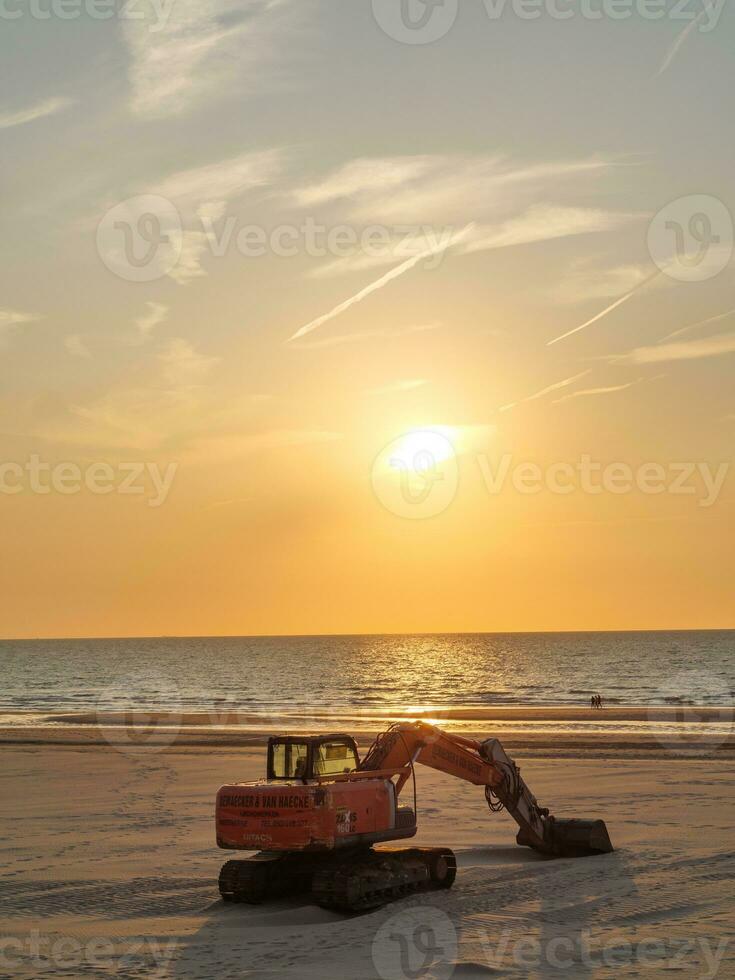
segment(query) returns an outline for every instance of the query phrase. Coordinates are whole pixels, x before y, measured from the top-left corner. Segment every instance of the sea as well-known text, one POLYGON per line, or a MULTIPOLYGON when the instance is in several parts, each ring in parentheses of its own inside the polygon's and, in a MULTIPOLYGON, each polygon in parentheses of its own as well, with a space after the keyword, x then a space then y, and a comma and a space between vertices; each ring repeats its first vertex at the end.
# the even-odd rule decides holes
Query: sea
POLYGON ((592 693, 601 694, 607 706, 732 706, 735 695, 735 631, 647 632, 244 637, 0 640, 0 712, 91 712, 124 710, 202 712, 220 714, 235 711, 265 723, 275 717, 392 716, 418 710, 454 712, 503 706, 588 706, 592 693))

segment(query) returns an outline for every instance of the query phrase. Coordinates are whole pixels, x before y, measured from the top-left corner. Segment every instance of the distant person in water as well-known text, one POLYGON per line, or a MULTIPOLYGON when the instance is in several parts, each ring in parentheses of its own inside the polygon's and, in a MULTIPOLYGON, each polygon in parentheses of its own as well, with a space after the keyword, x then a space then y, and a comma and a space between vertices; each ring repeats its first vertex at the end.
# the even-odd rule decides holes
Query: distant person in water
POLYGON ((592 695, 590 701, 590 705, 592 709, 596 708, 597 706, 597 700, 595 695, 592 695))

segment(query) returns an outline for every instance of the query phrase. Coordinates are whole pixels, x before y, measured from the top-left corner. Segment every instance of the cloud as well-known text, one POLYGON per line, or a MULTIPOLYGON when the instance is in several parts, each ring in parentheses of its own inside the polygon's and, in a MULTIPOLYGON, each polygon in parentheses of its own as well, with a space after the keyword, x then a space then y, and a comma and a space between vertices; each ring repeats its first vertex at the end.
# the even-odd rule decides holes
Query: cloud
MULTIPOLYGON (((478 225, 462 249, 469 253, 553 240, 578 235, 610 231, 638 218, 636 214, 621 214, 594 209, 544 205, 538 205, 517 216, 495 225, 478 225)), ((452 234, 453 228, 427 225, 399 235, 385 227, 381 241, 371 241, 369 250, 364 246, 361 252, 319 266, 309 274, 311 278, 323 278, 337 274, 356 272, 389 264, 423 252, 452 234)))
POLYGON ((519 206, 519 195, 536 195, 554 185, 583 176, 596 176, 610 170, 615 164, 605 159, 543 162, 539 164, 519 165, 499 156, 432 155, 383 158, 359 158, 341 167, 320 181, 292 193, 296 203, 305 208, 337 202, 347 207, 352 220, 380 224, 414 224, 418 221, 435 224, 465 223, 470 219, 479 221, 519 206))
POLYGON ((604 395, 615 393, 628 389, 640 383, 643 379, 637 379, 628 383, 614 386, 585 389, 571 393, 553 401, 552 404, 560 404, 574 399, 580 397, 588 397, 604 395))
POLYGON ((605 317, 626 302, 642 289, 662 274, 657 268, 656 271, 640 282, 633 288, 599 313, 584 323, 547 342, 547 346, 551 346, 587 328, 605 317))
POLYGON ((69 335, 64 339, 64 345, 69 354, 80 359, 91 359, 92 355, 89 349, 79 334, 69 335))
POLYGON ((321 181, 293 191, 292 195, 298 206, 309 207, 345 198, 352 199, 359 196, 381 193, 398 188, 425 175, 438 167, 442 158, 425 156, 388 158, 361 158, 348 163, 333 172, 321 181))
POLYGON ((637 348, 623 355, 613 355, 608 359, 614 363, 633 364, 637 365, 701 359, 720 356, 735 352, 735 332, 692 341, 637 348))
POLYGON ((650 266, 641 264, 628 264, 606 268, 592 267, 588 259, 583 259, 573 264, 568 275, 553 291, 553 297, 557 302, 573 304, 620 296, 633 290, 650 275, 650 266))
POLYGON ((146 189, 149 193, 161 195, 179 206, 198 213, 197 217, 215 220, 221 217, 223 203, 251 189, 270 185, 282 171, 284 157, 283 152, 277 148, 264 151, 243 153, 237 156, 198 167, 176 172, 146 189))
POLYGON ((472 241, 468 242, 464 249, 468 253, 563 238, 576 235, 610 231, 638 218, 636 214, 621 214, 597 209, 542 205, 537 205, 527 210, 524 214, 507 220, 495 228, 478 228, 472 241))
POLYGON ((66 414, 37 429, 34 435, 50 441, 80 446, 121 450, 151 451, 158 450, 200 428, 213 415, 207 383, 212 370, 219 362, 219 358, 201 354, 189 342, 175 337, 153 356, 136 365, 134 376, 111 386, 101 396, 91 399, 87 404, 71 404, 66 414))
POLYGON ((266 78, 265 64, 284 40, 293 43, 295 29, 294 16, 300 14, 300 5, 278 0, 176 0, 165 5, 165 19, 155 5, 144 5, 138 13, 144 16, 124 19, 123 30, 130 56, 131 110, 138 116, 153 119, 182 114, 209 99, 235 92, 240 96, 262 91, 266 78))
POLYGON ((220 358, 201 354, 188 342, 180 338, 175 338, 157 355, 162 368, 163 381, 174 387, 188 387, 201 384, 214 366, 219 362, 220 358))
POLYGON ((554 383, 531 395, 512 403, 503 406, 498 410, 501 412, 506 412, 516 407, 521 404, 523 404, 540 399, 546 395, 569 386, 590 373, 590 369, 576 375, 554 383))
POLYGON ((0 130, 22 125, 52 115, 65 109, 74 103, 72 99, 60 97, 53 97, 28 108, 15 113, 0 115, 0 130))
POLYGON ((433 247, 409 259, 331 310, 302 327, 287 342, 292 342, 301 338, 346 311, 386 285, 412 269, 423 259, 434 257, 462 241, 472 232, 473 226, 469 225, 455 234, 440 247, 433 247))
POLYGON ((0 345, 20 327, 33 322, 37 322, 41 318, 37 315, 17 311, 0 309, 0 345))
MULTIPOLYGON (((283 153, 275 148, 267 151, 247 153, 199 167, 176 172, 145 188, 145 192, 163 197, 175 206, 182 225, 173 230, 179 243, 179 256, 177 262, 166 274, 179 285, 185 285, 193 280, 208 275, 201 262, 209 252, 214 252, 217 242, 214 223, 222 218, 230 201, 251 190, 270 186, 279 176, 283 167, 283 153)), ((226 242, 223 238, 222 249, 226 248, 226 242)))
POLYGON ((147 311, 139 317, 134 319, 135 335, 128 341, 132 345, 136 345, 144 343, 158 326, 166 319, 170 308, 167 305, 152 301, 148 301, 146 305, 147 311))

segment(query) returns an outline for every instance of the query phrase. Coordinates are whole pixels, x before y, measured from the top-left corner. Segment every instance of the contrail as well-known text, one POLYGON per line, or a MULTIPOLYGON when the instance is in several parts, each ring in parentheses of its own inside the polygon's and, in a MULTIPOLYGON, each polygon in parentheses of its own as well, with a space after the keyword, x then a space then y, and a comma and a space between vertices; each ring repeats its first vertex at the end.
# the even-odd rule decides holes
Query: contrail
POLYGON ((658 269, 627 293, 620 297, 612 304, 592 318, 581 325, 547 342, 547 346, 551 346, 583 330, 602 319, 624 303, 654 279, 661 274, 658 269))
POLYGON ((613 386, 579 390, 571 393, 555 400, 552 404, 559 404, 581 397, 595 396, 616 393, 630 388, 646 379, 640 378, 624 384, 613 386))
POLYGON ((678 53, 686 42, 690 34, 696 27, 702 18, 710 12, 706 6, 698 16, 687 25, 677 37, 667 52, 665 57, 658 71, 654 77, 658 77, 664 73, 670 66, 678 53))
POLYGON ((445 242, 431 247, 413 257, 391 270, 379 279, 364 288, 352 297, 340 304, 329 312, 317 318, 301 328, 286 342, 290 343, 306 335, 339 315, 415 267, 418 263, 427 258, 440 254, 466 238, 474 228, 474 223, 470 223, 445 242))
POLYGON ((694 331, 699 328, 725 319, 735 314, 735 308, 721 314, 714 316, 677 330, 663 338, 661 342, 663 342, 694 331))
POLYGON ((518 402, 508 404, 500 407, 499 411, 504 412, 508 411, 520 404, 522 404, 539 399, 548 394, 566 387, 581 379, 590 373, 591 368, 581 373, 548 386, 536 393, 519 400, 518 402))

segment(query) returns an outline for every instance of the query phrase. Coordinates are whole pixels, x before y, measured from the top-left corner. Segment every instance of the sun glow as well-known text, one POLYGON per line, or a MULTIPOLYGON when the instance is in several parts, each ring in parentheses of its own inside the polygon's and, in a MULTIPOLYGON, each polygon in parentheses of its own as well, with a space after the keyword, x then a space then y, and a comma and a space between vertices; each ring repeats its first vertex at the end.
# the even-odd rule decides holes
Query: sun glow
POLYGON ((393 447, 392 457, 407 467, 416 471, 426 467, 421 461, 442 462, 453 457, 457 453, 455 448, 457 433, 453 428, 445 426, 439 426, 428 429, 415 429, 408 432, 397 440, 393 447))

